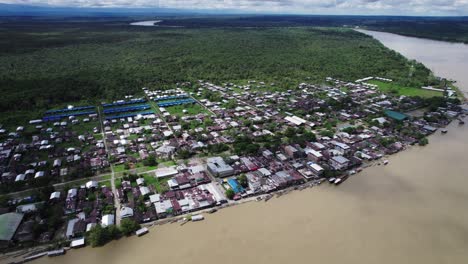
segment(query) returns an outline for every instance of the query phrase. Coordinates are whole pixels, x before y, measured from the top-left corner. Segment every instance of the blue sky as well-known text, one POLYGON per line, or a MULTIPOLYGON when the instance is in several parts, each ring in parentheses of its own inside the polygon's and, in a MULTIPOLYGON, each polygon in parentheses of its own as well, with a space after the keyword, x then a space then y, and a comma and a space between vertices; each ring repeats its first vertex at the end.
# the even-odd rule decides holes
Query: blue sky
POLYGON ((113 7, 136 8, 142 7, 161 8, 177 8, 197 10, 215 10, 219 11, 228 10, 251 13, 312 14, 348 14, 373 15, 468 15, 468 0, 0 0, 0 3, 32 5, 43 5, 67 7, 113 7))

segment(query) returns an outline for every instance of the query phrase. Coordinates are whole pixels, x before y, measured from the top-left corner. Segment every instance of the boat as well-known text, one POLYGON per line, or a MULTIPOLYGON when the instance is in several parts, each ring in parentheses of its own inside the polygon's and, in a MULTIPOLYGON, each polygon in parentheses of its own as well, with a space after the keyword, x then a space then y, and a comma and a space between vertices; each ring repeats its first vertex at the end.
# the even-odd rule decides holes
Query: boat
POLYGON ((140 229, 135 232, 136 235, 138 236, 142 236, 148 233, 149 232, 148 228, 144 227, 140 229))
POLYGON ((49 251, 47 252, 47 256, 52 257, 63 255, 64 255, 66 251, 65 250, 64 248, 61 249, 49 251))
POLYGON ((204 216, 200 214, 199 215, 195 215, 191 217, 191 219, 193 222, 200 221, 204 220, 204 216))
POLYGON ((213 208, 207 211, 207 212, 211 214, 217 212, 217 209, 215 208, 213 208))
POLYGON ((340 178, 337 178, 334 183, 336 185, 338 185, 344 182, 349 176, 350 175, 346 175, 340 178))
POLYGON ((384 160, 383 163, 385 165, 386 165, 390 162, 388 160, 384 160))
POLYGON ((443 134, 445 134, 449 131, 446 129, 442 129, 441 132, 443 134))
POLYGON ((334 183, 336 180, 336 178, 332 177, 328 180, 330 184, 331 183, 334 183))
POLYGON ((464 125, 465 124, 464 120, 459 120, 459 125, 464 125))
POLYGON ((266 202, 273 197, 272 196, 272 195, 269 195, 265 197, 264 201, 266 202))

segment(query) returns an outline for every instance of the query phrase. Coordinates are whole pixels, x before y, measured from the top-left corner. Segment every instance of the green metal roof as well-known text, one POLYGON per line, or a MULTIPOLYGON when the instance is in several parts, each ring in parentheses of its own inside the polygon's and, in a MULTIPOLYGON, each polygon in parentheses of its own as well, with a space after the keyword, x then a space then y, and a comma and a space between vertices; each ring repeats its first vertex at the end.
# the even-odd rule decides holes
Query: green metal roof
POLYGON ((386 110, 385 113, 387 116, 393 119, 400 121, 404 120, 408 117, 404 114, 399 112, 388 110, 386 110))
POLYGON ((24 214, 17 213, 11 212, 13 213, 8 213, 0 215, 0 241, 8 241, 12 239, 23 218, 24 214))

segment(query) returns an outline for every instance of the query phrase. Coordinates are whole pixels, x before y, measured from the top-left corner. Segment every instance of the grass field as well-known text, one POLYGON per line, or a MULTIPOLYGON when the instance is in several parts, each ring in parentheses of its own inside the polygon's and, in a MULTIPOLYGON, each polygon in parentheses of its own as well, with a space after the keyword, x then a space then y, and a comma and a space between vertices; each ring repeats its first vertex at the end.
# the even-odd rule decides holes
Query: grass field
POLYGON ((199 104, 197 103, 193 103, 195 104, 189 104, 174 106, 169 107, 165 108, 171 115, 175 115, 180 117, 183 116, 188 116, 200 114, 206 114, 210 115, 211 113, 205 108, 199 104), (182 112, 186 109, 186 113, 182 112))
POLYGON ((146 185, 153 185, 155 189, 159 194, 163 193, 168 190, 169 190, 169 186, 167 184, 167 180, 169 179, 163 178, 160 179, 150 175, 146 174, 143 175, 146 185))
POLYGON ((368 81, 368 83, 378 85, 379 90, 386 93, 388 93, 400 96, 402 95, 407 96, 418 96, 426 98, 429 97, 439 96, 443 96, 443 93, 441 92, 426 90, 420 88, 410 87, 403 86, 392 82, 384 82, 375 80, 368 81))

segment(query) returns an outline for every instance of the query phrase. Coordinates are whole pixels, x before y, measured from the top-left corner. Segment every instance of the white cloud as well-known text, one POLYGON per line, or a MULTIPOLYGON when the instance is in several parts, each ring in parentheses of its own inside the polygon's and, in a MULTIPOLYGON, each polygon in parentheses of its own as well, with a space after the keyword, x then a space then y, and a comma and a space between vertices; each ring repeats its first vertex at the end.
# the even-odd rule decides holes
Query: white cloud
POLYGON ((249 12, 297 13, 318 14, 362 14, 377 15, 381 14, 398 15, 468 15, 468 0, 0 0, 0 3, 39 5, 82 7, 151 7, 172 8, 195 9, 226 10, 235 10, 249 12))

